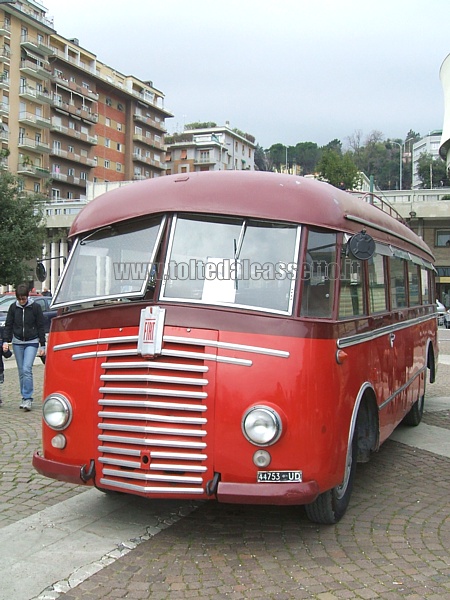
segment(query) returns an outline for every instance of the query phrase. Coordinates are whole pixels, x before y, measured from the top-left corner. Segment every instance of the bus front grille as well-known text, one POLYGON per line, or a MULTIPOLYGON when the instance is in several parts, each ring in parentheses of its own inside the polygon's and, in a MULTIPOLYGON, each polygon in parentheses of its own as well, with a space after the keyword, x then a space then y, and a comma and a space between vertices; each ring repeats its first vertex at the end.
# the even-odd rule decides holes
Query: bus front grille
POLYGON ((130 352, 130 344, 123 344, 123 351, 116 344, 114 351, 101 365, 98 423, 98 461, 102 464, 99 486, 146 495, 181 495, 188 497, 204 495, 207 481, 213 477, 212 469, 208 462, 207 443, 208 413, 212 410, 208 402, 208 386, 211 375, 210 367, 205 364, 205 348, 196 348, 195 357, 179 344, 164 343, 164 355, 153 358, 143 357, 134 352, 130 352))

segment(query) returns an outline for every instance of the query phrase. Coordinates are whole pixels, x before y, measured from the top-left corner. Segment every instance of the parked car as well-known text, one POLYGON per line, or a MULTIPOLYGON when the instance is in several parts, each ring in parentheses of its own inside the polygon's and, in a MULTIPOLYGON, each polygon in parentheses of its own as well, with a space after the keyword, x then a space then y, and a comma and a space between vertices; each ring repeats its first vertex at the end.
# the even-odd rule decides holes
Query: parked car
POLYGON ((438 321, 438 325, 445 325, 446 321, 445 316, 447 311, 443 303, 436 299, 435 303, 437 307, 438 316, 437 319, 438 321))
MULTIPOLYGON (((37 303, 41 306, 43 312, 44 318, 45 334, 49 333, 52 318, 58 314, 56 310, 50 308, 52 297, 36 295, 33 295, 33 301, 37 303)), ((0 334, 3 339, 3 332, 9 307, 12 303, 16 301, 16 296, 14 295, 6 295, 0 298, 0 334)))

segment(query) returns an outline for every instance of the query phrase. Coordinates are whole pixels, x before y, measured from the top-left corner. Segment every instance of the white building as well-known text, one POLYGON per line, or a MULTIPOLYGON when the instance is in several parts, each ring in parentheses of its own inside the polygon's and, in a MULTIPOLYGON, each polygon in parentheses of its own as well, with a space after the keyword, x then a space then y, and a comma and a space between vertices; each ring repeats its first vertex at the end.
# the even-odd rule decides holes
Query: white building
POLYGON ((422 182, 418 174, 418 163, 422 154, 429 154, 435 159, 439 159, 439 149, 441 142, 442 130, 436 130, 431 132, 413 144, 412 158, 413 162, 412 169, 412 189, 420 189, 422 182))
POLYGON ((442 159, 446 161, 448 171, 450 168, 450 95, 450 53, 442 63, 440 71, 440 78, 443 89, 444 97, 444 115, 443 128, 439 152, 442 159))

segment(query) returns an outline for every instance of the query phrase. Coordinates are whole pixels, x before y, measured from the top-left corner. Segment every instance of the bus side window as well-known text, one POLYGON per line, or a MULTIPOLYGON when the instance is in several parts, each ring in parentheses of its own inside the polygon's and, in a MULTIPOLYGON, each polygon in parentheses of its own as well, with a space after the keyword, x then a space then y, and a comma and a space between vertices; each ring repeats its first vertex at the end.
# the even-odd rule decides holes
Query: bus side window
POLYGON ((412 263, 408 263, 408 278, 409 300, 409 306, 416 306, 420 304, 420 289, 419 291, 420 273, 419 266, 411 262, 412 263))
POLYGON ((430 289, 429 282, 429 272, 425 267, 421 267, 421 279, 422 299, 422 303, 424 304, 428 304, 432 302, 430 298, 429 289, 430 289))
POLYGON ((406 306, 406 289, 405 266, 405 261, 401 258, 395 256, 389 258, 390 264, 390 284, 391 306, 392 309, 398 308, 402 308, 406 306))
POLYGON ((301 308, 301 316, 308 317, 330 318, 332 314, 334 285, 336 274, 336 233, 309 230, 306 256, 302 278, 303 282, 301 308))
POLYGON ((385 271, 385 264, 383 256, 380 254, 375 254, 367 261, 369 280, 369 309, 371 314, 386 311, 388 306, 387 301, 387 274, 385 271))
POLYGON ((339 307, 339 319, 347 318, 366 314, 365 304, 364 275, 364 266, 362 261, 352 259, 346 256, 345 246, 342 251, 341 259, 340 282, 339 307))

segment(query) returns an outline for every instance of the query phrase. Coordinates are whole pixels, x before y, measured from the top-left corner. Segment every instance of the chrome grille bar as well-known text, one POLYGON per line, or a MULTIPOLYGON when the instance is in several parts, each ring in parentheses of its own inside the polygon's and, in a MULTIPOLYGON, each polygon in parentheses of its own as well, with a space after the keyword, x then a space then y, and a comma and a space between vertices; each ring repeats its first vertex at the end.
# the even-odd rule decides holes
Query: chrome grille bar
POLYGON ((133 444, 141 446, 161 446, 177 448, 204 450, 207 446, 206 442, 197 441, 164 439, 146 439, 123 436, 117 436, 104 434, 100 434, 98 437, 99 441, 110 442, 115 442, 121 444, 133 444))
POLYGON ((157 361, 158 362, 144 360, 142 361, 125 361, 105 362, 101 364, 101 367, 106 370, 111 369, 142 369, 146 368, 150 369, 167 370, 181 370, 187 372, 198 372, 205 373, 209 370, 208 366, 202 365, 191 365, 183 363, 176 363, 157 361))
POLYGON ((124 375, 110 375, 106 374, 99 377, 103 381, 127 381, 148 382, 165 383, 179 385, 188 385, 203 386, 208 384, 208 380, 204 379, 184 377, 171 377, 167 376, 145 375, 126 374, 124 375))
POLYGON ((143 395, 143 396, 150 395, 160 396, 179 397, 197 399, 203 399, 207 398, 207 393, 203 392, 194 392, 184 390, 182 391, 159 388, 146 388, 104 387, 99 388, 100 393, 107 394, 120 394, 143 395))
POLYGON ((182 429, 172 428, 156 427, 135 425, 100 423, 99 428, 103 430, 112 431, 118 431, 139 433, 181 436, 202 437, 206 435, 206 431, 190 429, 182 429))
POLYGON ((186 417, 182 417, 166 415, 161 415, 145 413, 126 413, 110 411, 100 411, 98 414, 99 417, 104 418, 134 420, 141 420, 158 422, 169 423, 191 424, 198 425, 205 425, 208 421, 204 418, 186 417))
POLYGON ((142 486, 110 479, 106 478, 100 478, 100 483, 112 487, 119 489, 150 494, 160 494, 169 495, 171 494, 201 495, 205 492, 203 488, 180 487, 164 487, 142 486))
POLYGON ((201 477, 174 475, 160 475, 141 472, 131 472, 106 468, 102 470, 104 475, 115 476, 126 479, 133 479, 142 481, 163 482, 183 483, 200 484, 203 482, 201 477))
POLYGON ((148 400, 132 400, 110 399, 99 399, 98 403, 100 406, 121 407, 146 408, 169 410, 191 411, 198 412, 202 412, 206 411, 206 406, 201 404, 186 404, 180 403, 160 402, 148 400))

